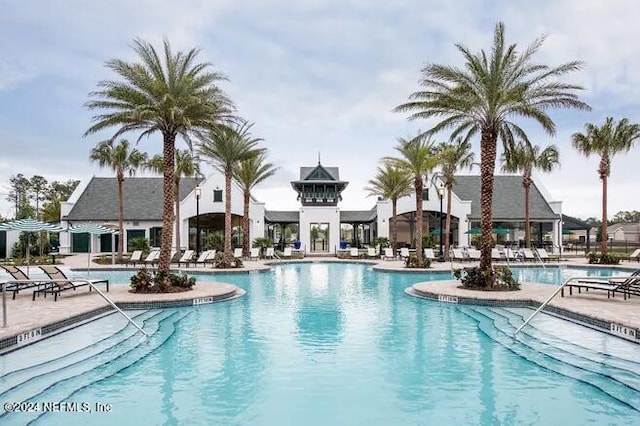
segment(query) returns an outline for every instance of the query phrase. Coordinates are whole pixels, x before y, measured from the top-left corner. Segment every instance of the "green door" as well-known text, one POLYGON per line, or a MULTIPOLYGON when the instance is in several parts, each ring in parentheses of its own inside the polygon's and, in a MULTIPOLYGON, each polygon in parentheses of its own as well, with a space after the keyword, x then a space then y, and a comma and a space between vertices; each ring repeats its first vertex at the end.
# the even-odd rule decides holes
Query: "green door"
POLYGON ((5 258, 7 257, 6 248, 6 231, 0 231, 0 258, 5 258))
MULTIPOLYGON (((112 252, 112 234, 110 233, 100 234, 100 250, 101 252, 110 253, 112 252)), ((118 239, 119 235, 115 235, 115 249, 116 247, 117 249, 119 240, 118 239)))
POLYGON ((127 230, 127 252, 131 252, 130 243, 131 240, 137 238, 145 238, 145 230, 127 230))
POLYGON ((72 253, 89 253, 89 233, 72 233, 72 253))

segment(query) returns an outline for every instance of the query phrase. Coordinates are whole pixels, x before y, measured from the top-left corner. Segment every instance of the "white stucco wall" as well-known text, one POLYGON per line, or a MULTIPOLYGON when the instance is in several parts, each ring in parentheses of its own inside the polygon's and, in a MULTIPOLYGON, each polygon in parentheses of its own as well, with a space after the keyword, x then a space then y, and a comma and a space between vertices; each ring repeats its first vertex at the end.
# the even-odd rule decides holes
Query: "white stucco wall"
POLYGON ((329 237, 328 246, 329 252, 335 252, 339 245, 340 229, 340 219, 339 208, 336 206, 304 206, 300 208, 300 240, 302 243, 302 248, 308 252, 311 248, 310 241, 310 227, 311 223, 329 223, 329 237))

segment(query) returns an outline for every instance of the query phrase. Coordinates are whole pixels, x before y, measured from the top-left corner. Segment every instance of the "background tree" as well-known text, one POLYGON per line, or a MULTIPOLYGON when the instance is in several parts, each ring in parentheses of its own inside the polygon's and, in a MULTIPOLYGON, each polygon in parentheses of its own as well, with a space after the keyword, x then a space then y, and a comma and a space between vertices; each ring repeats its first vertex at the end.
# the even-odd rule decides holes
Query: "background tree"
POLYGON ((29 217, 33 217, 33 213, 28 201, 30 188, 30 180, 26 178, 23 174, 20 173, 10 177, 9 182, 10 188, 9 193, 6 199, 14 204, 15 208, 14 219, 23 219, 29 217))
POLYGON ((612 223, 640 223, 640 212, 633 210, 635 211, 620 211, 616 213, 612 219, 612 223))
POLYGON ((231 186, 235 168, 237 164, 263 152, 257 145, 262 139, 253 137, 250 132, 252 125, 246 123, 232 126, 217 126, 211 129, 198 147, 198 153, 202 158, 224 174, 225 180, 225 220, 224 245, 225 263, 233 261, 231 250, 231 186))
MULTIPOLYGON (((182 150, 176 149, 175 156, 174 187, 175 209, 175 227, 176 243, 175 248, 176 252, 180 252, 181 231, 180 204, 180 182, 182 177, 192 177, 200 175, 199 159, 193 156, 191 150, 182 150)), ((163 173, 164 161, 162 155, 156 155, 148 161, 148 167, 159 174, 163 173)))
MULTIPOLYGON (((219 125, 222 120, 230 118, 232 103, 216 84, 226 79, 218 72, 209 72, 210 64, 197 62, 198 49, 192 49, 186 52, 173 52, 168 41, 164 41, 164 51, 161 56, 150 43, 136 38, 132 47, 138 57, 138 62, 128 62, 118 59, 109 60, 106 64, 121 80, 109 79, 98 83, 99 90, 90 94, 93 99, 84 105, 91 110, 103 110, 92 118, 95 124, 88 129, 85 136, 113 127, 117 128, 112 140, 129 131, 141 132, 138 140, 155 132, 161 133, 163 141, 163 229, 167 230, 172 228, 174 217, 174 200, 175 140, 180 135, 190 146, 192 137, 203 138, 206 131, 219 125)), ((157 284, 162 291, 170 285, 169 273, 172 232, 162 232, 158 273, 166 278, 157 284)))
MULTIPOLYGON (((35 202, 35 218, 39 220, 41 219, 40 212, 40 201, 43 201, 45 198, 45 192, 48 186, 48 182, 43 176, 37 175, 33 175, 29 181, 29 185, 31 190, 30 198, 32 198, 35 202)), ((39 241, 38 245, 39 249, 38 254, 42 257, 43 248, 44 232, 40 232, 38 237, 39 241)))
POLYGON ((234 175, 236 180, 242 189, 243 193, 244 206, 242 227, 243 233, 242 246, 243 244, 243 253, 245 257, 249 256, 250 243, 249 222, 249 210, 251 195, 253 188, 275 174, 279 168, 266 161, 266 152, 262 152, 258 154, 238 163, 234 175))
POLYGON ((46 200, 52 200, 53 198, 57 198, 62 202, 67 201, 74 191, 80 182, 79 180, 68 180, 65 182, 61 182, 55 181, 51 182, 46 191, 46 200))
POLYGON ((413 189, 412 177, 405 170, 395 167, 390 164, 384 164, 384 168, 378 166, 377 172, 374 178, 368 181, 368 186, 364 188, 370 195, 377 196, 390 200, 392 204, 391 231, 391 247, 394 253, 397 248, 397 201, 401 198, 410 195, 413 189))
POLYGON ((90 160, 98 163, 102 167, 107 167, 112 169, 116 174, 118 193, 118 227, 119 235, 117 253, 117 261, 121 264, 123 251, 124 234, 123 217, 124 219, 123 202, 123 185, 125 174, 132 175, 147 162, 147 154, 131 148, 129 142, 125 139, 123 139, 116 145, 113 140, 103 141, 91 150, 90 156, 90 160))
POLYGON ((46 222, 53 223, 58 223, 61 219, 61 203, 60 198, 56 195, 54 195, 45 202, 42 210, 41 219, 46 222))
POLYGON ((502 170, 509 173, 522 173, 522 184, 525 194, 525 247, 529 249, 531 242, 530 205, 530 188, 533 183, 532 172, 535 169, 545 172, 551 172, 554 167, 559 165, 559 153, 555 145, 551 145, 542 150, 538 145, 532 146, 529 142, 521 141, 503 156, 503 163, 502 170))
POLYGON ((481 182, 480 193, 481 215, 481 257, 480 268, 486 280, 486 286, 493 287, 494 275, 491 263, 492 233, 492 203, 494 176, 498 139, 502 142, 505 152, 513 145, 515 136, 528 141, 525 130, 512 120, 519 117, 533 119, 550 135, 555 135, 556 126, 547 112, 552 108, 576 108, 586 110, 591 108, 579 100, 575 92, 583 87, 563 82, 558 78, 582 68, 582 62, 574 61, 554 67, 532 61, 543 42, 542 36, 520 53, 515 44, 505 45, 504 24, 498 23, 495 28, 493 42, 490 52, 481 51, 475 54, 461 44, 455 45, 466 60, 463 67, 430 64, 422 70, 421 91, 411 94, 408 102, 397 107, 397 112, 412 112, 409 119, 440 119, 426 134, 430 135, 445 130, 452 130, 451 139, 461 136, 467 141, 480 134, 480 154, 481 182))
POLYGON ((598 171, 599 177, 602 182, 602 200, 601 249, 602 254, 607 254, 607 241, 608 237, 607 228, 607 180, 610 175, 611 167, 611 158, 617 154, 628 152, 637 141, 640 136, 640 125, 631 123, 625 118, 616 123, 614 119, 610 117, 605 120, 603 125, 599 127, 590 123, 585 124, 585 133, 576 133, 572 135, 572 146, 581 153, 588 157, 593 154, 600 155, 600 160, 598 171))
POLYGON ((444 143, 439 146, 439 154, 441 171, 443 183, 447 191, 447 202, 446 225, 444 244, 445 244, 444 251, 445 261, 449 258, 451 214, 452 189, 455 182, 455 176, 458 170, 465 168, 472 168, 474 161, 474 154, 471 150, 471 142, 458 138, 453 142, 444 143))
POLYGON ((427 137, 419 137, 410 140, 398 139, 398 145, 394 148, 400 156, 396 157, 385 157, 384 160, 394 167, 411 176, 415 192, 416 202, 416 220, 415 241, 417 261, 421 266, 423 255, 422 251, 423 219, 423 203, 424 181, 427 181, 428 175, 438 163, 438 159, 433 141, 427 137))

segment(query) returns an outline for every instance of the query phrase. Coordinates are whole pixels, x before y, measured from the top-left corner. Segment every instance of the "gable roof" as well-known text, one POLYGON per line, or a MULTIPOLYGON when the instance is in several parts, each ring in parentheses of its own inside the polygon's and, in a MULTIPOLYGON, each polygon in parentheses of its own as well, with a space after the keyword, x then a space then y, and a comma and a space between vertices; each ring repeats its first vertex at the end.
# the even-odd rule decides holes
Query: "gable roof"
POLYGON ((563 228, 565 230, 589 230, 592 226, 581 220, 577 218, 562 214, 563 228))
MULTIPOLYGON (((495 175, 494 180, 494 188, 492 204, 493 221, 522 221, 524 217, 524 201, 525 195, 521 176, 509 175, 495 175)), ((462 200, 471 201, 471 212, 468 219, 479 220, 481 216, 480 195, 480 176, 458 175, 452 191, 462 200)), ((559 215, 553 211, 534 183, 530 188, 530 217, 531 221, 558 219, 559 215)))
POLYGON ((640 223, 618 223, 609 226, 607 231, 609 234, 617 231, 618 230, 622 230, 626 234, 633 234, 640 233, 640 223))
MULTIPOLYGON (((339 181, 339 167, 325 167, 319 164, 317 166, 311 167, 300 167, 300 181, 308 180, 310 176, 314 173, 314 171, 318 170, 318 173, 328 175, 326 179, 321 180, 332 180, 339 181)), ((312 180, 318 180, 317 178, 312 180)))
MULTIPOLYGON (((123 183, 123 195, 124 221, 161 221, 163 204, 163 178, 159 177, 146 178, 134 177, 125 179, 123 183)), ((109 178, 93 177, 69 213, 62 219, 70 221, 77 220, 110 221, 118 220, 117 201, 117 181, 115 177, 109 178)), ((184 199, 197 185, 202 180, 198 178, 181 178, 180 183, 180 200, 184 199)))

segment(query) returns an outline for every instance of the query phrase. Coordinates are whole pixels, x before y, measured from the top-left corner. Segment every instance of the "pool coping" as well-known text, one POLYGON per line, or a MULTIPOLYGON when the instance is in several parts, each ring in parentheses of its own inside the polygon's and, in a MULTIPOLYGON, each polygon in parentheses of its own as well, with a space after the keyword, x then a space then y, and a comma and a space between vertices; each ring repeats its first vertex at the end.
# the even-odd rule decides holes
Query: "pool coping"
MULTIPOLYGON (((16 332, 0 339, 0 356, 74 328, 112 314, 118 314, 110 304, 82 312, 76 313, 66 318, 42 324, 37 327, 16 332)), ((197 295, 200 297, 187 297, 189 292, 152 294, 138 294, 142 296, 162 296, 162 299, 133 301, 121 300, 114 300, 115 305, 124 310, 142 310, 187 307, 193 307, 234 300, 246 295, 246 291, 232 284, 224 284, 233 288, 223 293, 204 295, 197 295), (176 296, 171 299, 169 295, 176 296)))
MULTIPOLYGON (((508 307, 519 308, 524 307, 536 309, 541 306, 542 302, 529 298, 519 298, 503 299, 488 297, 478 297, 453 295, 449 292, 435 292, 417 288, 416 286, 426 283, 418 283, 404 289, 406 295, 449 305, 468 305, 498 307, 508 307)), ((541 311, 547 314, 617 337, 636 344, 640 345, 640 328, 635 326, 596 317, 573 311, 569 309, 549 304, 541 311)), ((485 296, 496 293, 476 292, 480 295, 485 296)), ((516 292, 508 292, 513 294, 516 292)))

